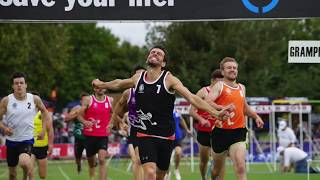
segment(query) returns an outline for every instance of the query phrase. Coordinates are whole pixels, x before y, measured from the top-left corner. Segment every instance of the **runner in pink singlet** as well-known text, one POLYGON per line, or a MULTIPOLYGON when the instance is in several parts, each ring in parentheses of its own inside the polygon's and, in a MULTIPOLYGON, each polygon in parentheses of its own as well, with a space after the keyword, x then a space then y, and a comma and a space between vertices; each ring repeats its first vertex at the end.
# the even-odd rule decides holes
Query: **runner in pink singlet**
POLYGON ((113 99, 105 95, 105 90, 94 88, 94 95, 88 96, 83 99, 82 106, 78 118, 84 125, 83 133, 85 137, 86 151, 89 167, 89 172, 90 180, 93 180, 95 175, 96 157, 97 152, 98 154, 99 176, 100 180, 106 180, 106 170, 105 159, 107 155, 108 143, 108 137, 110 134, 108 128, 110 121, 112 110, 111 104, 113 99))

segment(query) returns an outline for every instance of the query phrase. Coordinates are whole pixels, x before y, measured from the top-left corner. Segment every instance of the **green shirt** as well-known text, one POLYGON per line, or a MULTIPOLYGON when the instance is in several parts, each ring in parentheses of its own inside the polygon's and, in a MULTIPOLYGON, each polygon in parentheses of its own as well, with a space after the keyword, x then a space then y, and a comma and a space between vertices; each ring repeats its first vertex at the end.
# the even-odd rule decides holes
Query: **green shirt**
POLYGON ((80 140, 84 140, 85 138, 82 131, 83 131, 83 125, 80 121, 76 120, 74 121, 75 125, 74 123, 73 133, 74 137, 80 140))

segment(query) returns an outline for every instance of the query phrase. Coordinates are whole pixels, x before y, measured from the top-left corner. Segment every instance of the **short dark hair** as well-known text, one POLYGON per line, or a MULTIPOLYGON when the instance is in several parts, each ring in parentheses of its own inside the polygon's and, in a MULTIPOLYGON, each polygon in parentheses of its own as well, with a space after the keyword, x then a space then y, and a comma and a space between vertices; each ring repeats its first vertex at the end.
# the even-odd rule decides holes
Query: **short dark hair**
POLYGON ((153 46, 149 51, 149 54, 151 50, 157 48, 157 49, 161 49, 164 53, 164 62, 168 63, 167 62, 169 61, 169 57, 168 52, 164 47, 160 45, 155 45, 157 46, 153 46))
POLYGON ((24 78, 25 82, 27 82, 27 77, 25 73, 21 72, 17 72, 13 73, 13 74, 11 78, 11 82, 13 82, 14 79, 19 78, 24 78))
POLYGON ((87 92, 81 92, 80 94, 80 98, 81 100, 84 96, 88 96, 91 95, 87 92))
POLYGON ((211 79, 223 78, 223 76, 220 69, 218 69, 214 70, 211 74, 211 79))
POLYGON ((135 71, 142 70, 146 70, 146 68, 140 65, 136 65, 133 69, 132 74, 133 75, 137 72, 135 71))

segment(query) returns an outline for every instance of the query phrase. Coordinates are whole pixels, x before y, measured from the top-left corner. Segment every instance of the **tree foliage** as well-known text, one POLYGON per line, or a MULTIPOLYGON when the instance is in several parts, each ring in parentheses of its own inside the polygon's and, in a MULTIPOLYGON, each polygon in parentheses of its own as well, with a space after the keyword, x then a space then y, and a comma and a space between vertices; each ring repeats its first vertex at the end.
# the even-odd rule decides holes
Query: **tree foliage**
POLYGON ((62 75, 67 69, 67 65, 69 61, 71 46, 68 42, 67 30, 61 26, 52 24, 0 24, 0 61, 1 73, 0 77, 2 84, 0 87, 1 97, 11 92, 11 83, 10 78, 13 72, 20 71, 25 72, 28 76, 27 82, 29 90, 35 90, 46 96, 48 96, 50 92, 62 75))
MULTIPOLYGON (((219 67, 219 63, 222 58, 228 56, 235 57, 239 62, 239 81, 247 86, 247 96, 268 96, 272 97, 291 96, 305 96, 311 98, 320 99, 320 69, 318 64, 287 64, 288 40, 320 40, 320 21, 316 19, 303 20, 241 21, 213 22, 177 22, 164 26, 155 26, 148 31, 148 46, 163 44, 168 50, 170 58, 167 66, 175 75, 179 77, 186 86, 195 92, 201 87, 209 83, 211 71, 219 67)), ((82 91, 91 92, 91 79, 98 78, 105 80, 111 80, 117 78, 126 78, 131 75, 132 67, 137 64, 144 65, 147 49, 134 46, 127 42, 121 42, 107 29, 91 24, 50 24, 2 23, 0 27, 0 97, 12 92, 10 78, 13 72, 22 71, 28 73, 28 89, 37 91, 46 99, 50 99, 51 90, 56 88, 58 97, 58 108, 64 107, 69 102, 77 98, 82 91)))
POLYGON ((0 90, 0 97, 8 94, 12 92, 10 78, 14 71, 24 71, 28 76, 28 90, 36 90, 46 99, 50 99, 50 93, 55 88, 57 89, 58 105, 59 109, 67 103, 77 98, 82 91, 91 92, 92 88, 90 84, 93 79, 98 78, 105 80, 110 80, 116 78, 126 78, 131 75, 131 71, 134 65, 144 62, 145 49, 132 45, 127 42, 120 42, 118 38, 111 34, 110 30, 101 27, 97 27, 96 24, 0 24, 0 66, 1 70, 0 79, 1 83, 0 90))
POLYGON ((148 39, 148 45, 161 44, 167 48, 171 58, 170 67, 174 74, 181 78, 182 82, 195 93, 200 87, 209 84, 211 70, 219 67, 220 60, 227 56, 236 58, 239 63, 239 81, 247 86, 247 92, 248 96, 269 96, 273 97, 294 96, 303 96, 313 98, 320 98, 319 92, 320 84, 319 77, 320 69, 318 64, 288 64, 288 40, 318 40, 320 35, 320 21, 315 19, 309 20, 289 20, 255 21, 238 21, 216 22, 185 22, 173 23, 166 27, 156 26, 149 32, 148 39))

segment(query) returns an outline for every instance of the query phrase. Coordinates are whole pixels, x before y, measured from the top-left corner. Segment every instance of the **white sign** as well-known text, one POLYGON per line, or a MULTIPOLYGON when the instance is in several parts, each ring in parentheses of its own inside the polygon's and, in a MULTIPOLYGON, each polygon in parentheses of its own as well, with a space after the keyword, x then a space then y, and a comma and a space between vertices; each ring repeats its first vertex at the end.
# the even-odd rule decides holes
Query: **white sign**
POLYGON ((117 144, 108 144, 108 150, 107 150, 109 155, 114 156, 118 154, 120 154, 120 144, 119 143, 117 144))
POLYGON ((61 153, 61 148, 59 147, 54 147, 52 151, 52 156, 57 157, 59 157, 61 153))
POLYGON ((268 114, 273 112, 271 111, 278 112, 285 112, 296 113, 300 113, 300 109, 302 113, 311 113, 312 107, 311 109, 311 105, 301 105, 301 108, 300 107, 300 105, 273 105, 275 106, 269 105, 252 105, 254 106, 250 106, 253 110, 259 114, 268 114))
MULTIPOLYGON (((285 112, 296 113, 300 113, 300 109, 301 109, 302 113, 311 113, 312 109, 312 106, 310 105, 302 104, 300 108, 300 104, 292 104, 290 105, 273 105, 275 106, 269 105, 250 105, 250 106, 253 110, 259 114, 268 114, 273 112, 285 112)), ((191 106, 189 102, 183 98, 176 98, 175 105, 175 109, 180 113, 183 115, 189 115, 189 111, 191 106)))
POLYGON ((67 148, 67 156, 73 156, 74 154, 74 147, 70 146, 67 148))
POLYGON ((289 41, 288 46, 288 63, 320 63, 320 40, 316 41, 317 40, 311 41, 312 40, 308 41, 289 41))
POLYGON ((189 111, 191 107, 190 103, 185 99, 183 98, 178 97, 180 98, 176 98, 175 103, 175 108, 180 114, 185 115, 189 115, 189 111))

